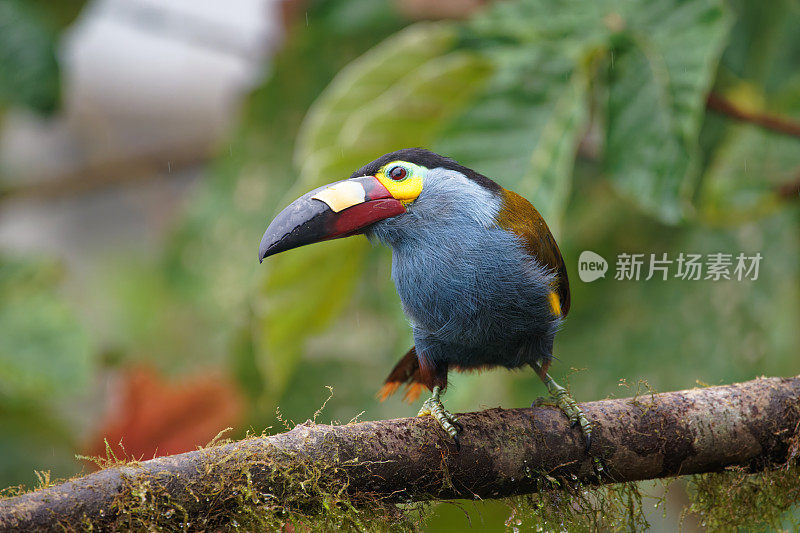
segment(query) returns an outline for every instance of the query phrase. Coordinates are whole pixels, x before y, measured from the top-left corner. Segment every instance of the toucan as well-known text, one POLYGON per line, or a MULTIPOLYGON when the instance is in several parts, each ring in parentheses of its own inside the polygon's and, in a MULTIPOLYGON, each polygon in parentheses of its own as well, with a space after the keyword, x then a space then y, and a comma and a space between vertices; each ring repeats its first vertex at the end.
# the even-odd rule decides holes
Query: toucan
POLYGON ((413 402, 426 387, 433 394, 423 404, 418 416, 432 415, 457 444, 463 428, 457 417, 444 408, 441 397, 447 387, 448 370, 532 367, 545 384, 555 403, 583 433, 589 450, 592 426, 574 399, 547 374, 553 357, 554 338, 570 308, 570 291, 566 267, 558 246, 542 216, 526 199, 456 161, 423 148, 409 148, 385 154, 352 173, 352 177, 311 190, 281 211, 270 223, 259 245, 259 260, 310 243, 363 234, 392 248, 392 277, 413 332, 414 345, 393 369, 378 396, 384 399, 406 384, 406 399, 413 402))

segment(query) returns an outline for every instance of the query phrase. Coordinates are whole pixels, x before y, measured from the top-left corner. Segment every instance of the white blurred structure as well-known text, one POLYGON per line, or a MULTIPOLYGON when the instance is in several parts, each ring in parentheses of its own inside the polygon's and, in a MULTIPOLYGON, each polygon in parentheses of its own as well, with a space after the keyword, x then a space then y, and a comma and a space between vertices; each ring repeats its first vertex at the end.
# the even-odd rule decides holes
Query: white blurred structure
POLYGON ((56 200, 18 196, 0 204, 0 246, 61 252, 66 258, 79 261, 80 252, 126 238, 144 240, 158 232, 197 171, 190 168, 207 156, 236 119, 239 102, 261 78, 283 32, 279 0, 95 0, 89 3, 64 38, 60 53, 62 72, 64 107, 58 116, 46 120, 22 111, 10 111, 5 115, 0 133, 0 159, 4 180, 25 188, 34 182, 95 180, 114 183, 114 171, 173 174, 170 180, 142 181, 123 189, 106 187, 87 195, 58 195, 56 200))
POLYGON ((224 131, 235 114, 238 99, 261 77, 266 56, 277 41, 280 30, 274 1, 266 0, 99 0, 88 7, 72 31, 66 37, 62 62, 66 70, 65 83, 67 109, 70 120, 89 148, 114 154, 169 144, 177 145, 214 140, 224 131))

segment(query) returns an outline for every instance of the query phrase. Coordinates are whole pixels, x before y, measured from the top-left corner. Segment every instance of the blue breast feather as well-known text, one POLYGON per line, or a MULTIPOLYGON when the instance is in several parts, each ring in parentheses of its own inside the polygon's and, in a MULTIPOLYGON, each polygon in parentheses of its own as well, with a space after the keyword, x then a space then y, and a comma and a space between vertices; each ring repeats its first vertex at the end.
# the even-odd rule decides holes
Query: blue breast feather
POLYGON ((516 235, 493 225, 499 203, 495 196, 478 185, 468 185, 468 195, 458 177, 439 178, 432 184, 429 175, 421 196, 405 214, 375 224, 368 235, 390 245, 393 250, 392 276, 402 301, 404 310, 412 325, 417 353, 427 363, 437 366, 454 364, 464 367, 498 365, 513 368, 551 359, 553 340, 562 320, 552 314, 548 298, 555 275, 529 255, 516 235))

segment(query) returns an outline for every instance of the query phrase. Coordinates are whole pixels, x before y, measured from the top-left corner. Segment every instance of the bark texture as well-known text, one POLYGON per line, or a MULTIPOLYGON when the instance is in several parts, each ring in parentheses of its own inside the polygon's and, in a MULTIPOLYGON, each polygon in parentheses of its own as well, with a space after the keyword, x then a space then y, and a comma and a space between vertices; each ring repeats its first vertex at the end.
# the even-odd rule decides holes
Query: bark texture
POLYGON ((494 498, 533 492, 544 487, 543 480, 562 477, 586 483, 631 481, 714 471, 736 464, 758 469, 784 461, 800 424, 800 378, 761 378, 745 383, 585 403, 581 405, 594 427, 591 455, 602 459, 606 473, 598 479, 579 430, 570 428, 564 415, 557 408, 493 409, 459 415, 464 428, 460 452, 431 418, 406 418, 335 426, 304 423, 287 432, 111 468, 21 496, 0 500, 0 530, 53 530, 115 527, 138 503, 179 510, 186 516, 202 516, 220 506, 236 505, 242 491, 258 495, 253 502, 313 507, 321 492, 345 490, 353 500, 367 499, 397 502, 458 498, 494 498))

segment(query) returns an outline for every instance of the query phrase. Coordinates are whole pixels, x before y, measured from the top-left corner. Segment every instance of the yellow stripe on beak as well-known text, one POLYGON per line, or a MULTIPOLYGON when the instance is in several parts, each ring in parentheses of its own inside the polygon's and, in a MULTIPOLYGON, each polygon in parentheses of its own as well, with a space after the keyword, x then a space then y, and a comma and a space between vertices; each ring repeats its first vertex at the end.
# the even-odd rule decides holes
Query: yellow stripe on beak
POLYGON ((320 200, 329 206, 331 210, 337 213, 352 206, 365 202, 366 198, 366 193, 364 188, 360 183, 352 181, 342 181, 331 186, 319 192, 310 198, 320 200))

